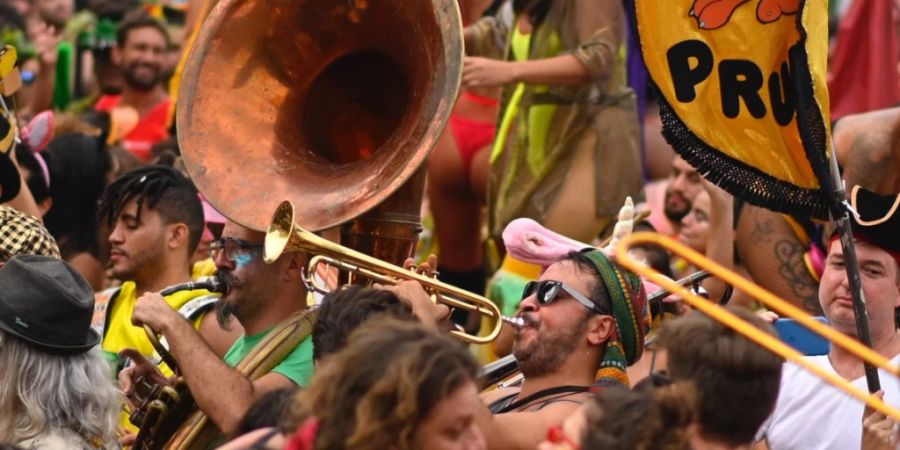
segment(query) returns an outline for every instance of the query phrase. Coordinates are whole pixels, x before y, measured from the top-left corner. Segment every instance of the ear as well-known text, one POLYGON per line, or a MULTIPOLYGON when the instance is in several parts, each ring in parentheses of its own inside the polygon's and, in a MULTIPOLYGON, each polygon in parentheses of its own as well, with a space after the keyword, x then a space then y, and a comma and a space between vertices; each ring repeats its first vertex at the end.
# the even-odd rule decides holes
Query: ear
MULTIPOLYGON (((900 260, 895 260, 895 276, 897 291, 900 292, 900 260)), ((897 303, 898 301, 897 306, 900 307, 900 296, 898 296, 897 303)))
POLYGON ((189 230, 187 225, 183 223, 178 223, 170 225, 167 241, 167 247, 172 250, 187 246, 189 239, 189 230))
POLYGON ((298 280, 302 277, 302 272, 307 260, 306 254, 302 252, 292 252, 287 255, 286 268, 284 271, 284 281, 291 282, 298 280))
POLYGON ((46 215, 48 211, 52 208, 53 201, 51 197, 48 196, 48 197, 43 200, 37 205, 39 210, 40 210, 42 216, 46 215))
POLYGON ((614 333, 615 329, 614 317, 607 315, 595 315, 589 320, 586 338, 590 346, 600 346, 606 343, 614 333))

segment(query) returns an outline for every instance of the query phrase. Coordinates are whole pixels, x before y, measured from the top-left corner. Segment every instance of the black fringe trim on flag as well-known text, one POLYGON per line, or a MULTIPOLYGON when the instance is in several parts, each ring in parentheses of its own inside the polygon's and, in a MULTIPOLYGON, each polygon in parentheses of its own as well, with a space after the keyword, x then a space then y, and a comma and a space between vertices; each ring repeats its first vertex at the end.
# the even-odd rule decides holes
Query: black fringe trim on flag
MULTIPOLYGON (((782 213, 827 220, 828 216, 828 206, 820 189, 805 189, 771 176, 757 168, 729 156, 708 145, 691 131, 677 115, 660 92, 659 100, 661 119, 664 125, 662 133, 667 142, 690 164, 707 179, 731 194, 752 204, 782 213)), ((653 82, 653 88, 660 91, 653 82)))
MULTIPOLYGON (((796 16, 796 25, 800 35, 799 43, 789 50, 789 57, 793 75, 794 87, 797 93, 797 113, 796 120, 801 141, 812 169, 820 184, 826 204, 837 218, 842 216, 845 210, 835 192, 832 179, 828 148, 828 135, 824 119, 818 104, 815 99, 813 82, 809 68, 808 56, 805 51, 805 46, 808 36, 806 31, 803 27, 803 13, 806 0, 802 0, 800 6, 800 12, 796 16)), ((820 219, 827 220, 828 216, 813 216, 820 219)))
MULTIPOLYGON (((806 32, 801 29, 801 40, 789 52, 797 96, 797 124, 806 155, 820 184, 827 190, 801 188, 791 183, 781 180, 750 165, 731 157, 707 144, 690 130, 675 112, 651 77, 650 85, 656 90, 663 127, 662 135, 675 151, 707 179, 731 194, 752 204, 782 213, 827 220, 830 203, 824 193, 830 191, 828 159, 825 155, 826 134, 821 114, 813 96, 812 83, 805 51, 806 32)), ((625 0, 631 25, 637 31, 635 0, 625 0)), ((643 44, 639 48, 643 62, 643 44)), ((802 14, 797 14, 799 27, 802 14)), ((637 39, 641 42, 640 32, 637 39)))

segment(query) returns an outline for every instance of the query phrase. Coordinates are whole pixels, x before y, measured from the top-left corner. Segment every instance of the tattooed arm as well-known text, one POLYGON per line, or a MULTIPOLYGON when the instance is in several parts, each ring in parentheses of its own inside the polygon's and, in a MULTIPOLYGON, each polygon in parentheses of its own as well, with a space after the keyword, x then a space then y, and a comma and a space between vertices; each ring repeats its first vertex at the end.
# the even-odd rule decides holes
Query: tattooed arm
POLYGON ((813 314, 822 314, 818 299, 818 284, 809 273, 804 262, 804 257, 807 247, 795 234, 786 220, 778 213, 745 204, 738 222, 737 235, 737 248, 740 258, 754 282, 765 288, 781 298, 813 314))
POLYGON ((834 132, 838 161, 844 169, 843 175, 848 193, 854 185, 860 185, 869 190, 883 194, 891 194, 900 191, 900 108, 892 108, 860 114, 850 115, 843 118, 835 125, 834 132))

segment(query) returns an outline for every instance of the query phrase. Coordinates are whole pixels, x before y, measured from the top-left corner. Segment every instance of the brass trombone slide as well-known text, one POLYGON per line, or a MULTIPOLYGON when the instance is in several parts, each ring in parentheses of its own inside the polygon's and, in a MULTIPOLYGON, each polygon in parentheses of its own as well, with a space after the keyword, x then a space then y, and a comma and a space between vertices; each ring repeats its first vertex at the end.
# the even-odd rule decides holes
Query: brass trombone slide
POLYGON ((504 322, 513 324, 523 319, 503 317, 498 307, 490 300, 422 274, 399 267, 324 239, 300 227, 294 220, 294 208, 292 202, 286 201, 280 204, 269 226, 265 239, 264 260, 268 263, 274 262, 283 252, 302 251, 310 255, 304 281, 309 289, 325 294, 330 290, 318 284, 314 278, 316 264, 327 264, 369 278, 378 283, 394 285, 399 280, 410 280, 419 282, 431 294, 433 299, 452 308, 458 308, 479 314, 491 320, 491 331, 485 335, 472 335, 460 330, 454 330, 450 333, 462 341, 477 344, 486 344, 496 339, 504 322))
POLYGON ((626 268, 648 279, 659 286, 679 295, 693 307, 726 325, 776 354, 795 363, 845 392, 895 420, 900 421, 900 410, 888 405, 878 398, 855 387, 849 382, 836 374, 830 373, 809 362, 798 351, 772 336, 745 322, 725 309, 701 297, 643 264, 628 254, 629 247, 638 244, 655 244, 663 247, 756 299, 781 315, 795 319, 805 327, 858 356, 863 360, 896 376, 900 375, 900 369, 887 359, 855 340, 814 320, 810 315, 752 282, 727 269, 671 238, 650 232, 638 232, 625 237, 616 247, 617 261, 626 268))

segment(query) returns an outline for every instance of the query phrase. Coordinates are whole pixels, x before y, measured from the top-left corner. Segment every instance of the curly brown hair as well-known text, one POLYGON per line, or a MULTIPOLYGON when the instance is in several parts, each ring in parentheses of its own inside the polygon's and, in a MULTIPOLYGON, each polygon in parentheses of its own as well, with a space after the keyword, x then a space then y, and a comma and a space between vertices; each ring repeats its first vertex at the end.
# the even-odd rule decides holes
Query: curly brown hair
POLYGON ((314 449, 348 449, 361 450, 393 448, 399 450, 411 449, 415 431, 439 401, 447 397, 468 382, 476 382, 480 367, 463 346, 449 337, 436 334, 417 323, 385 317, 380 317, 364 324, 351 334, 347 347, 330 357, 315 375, 309 388, 296 395, 280 428, 290 434, 308 417, 315 416, 320 422, 314 449))
POLYGON ((603 390, 585 404, 585 414, 587 426, 581 442, 583 448, 599 448, 629 450, 686 450, 690 448, 687 432, 687 427, 693 422, 693 411, 695 403, 695 391, 690 383, 680 383, 644 391, 633 391, 623 387, 612 387, 603 390))
MULTIPOLYGON (((668 375, 674 381, 692 381, 696 389, 697 401, 697 420, 700 434, 703 438, 735 446, 744 445, 754 441, 757 431, 774 409, 779 391, 783 359, 729 327, 702 313, 693 313, 665 323, 660 332, 658 341, 668 354, 668 375)), ((773 337, 778 337, 773 328, 755 314, 741 307, 727 306, 728 311, 773 337)))

